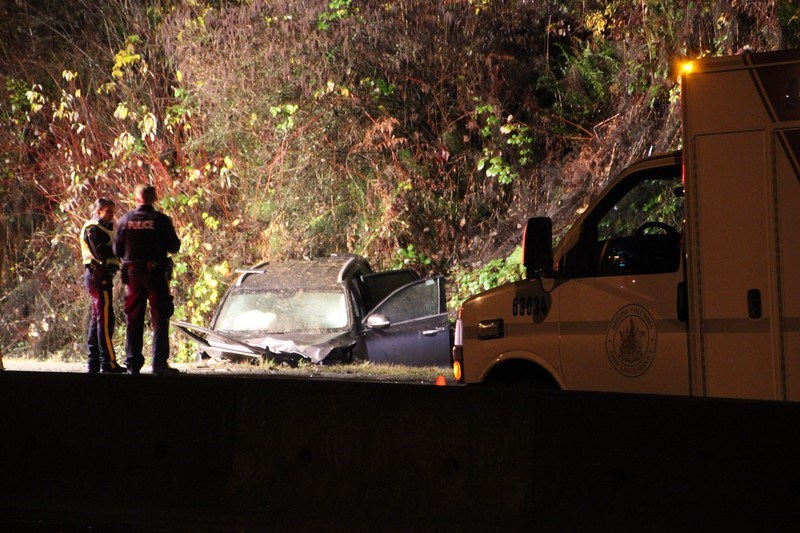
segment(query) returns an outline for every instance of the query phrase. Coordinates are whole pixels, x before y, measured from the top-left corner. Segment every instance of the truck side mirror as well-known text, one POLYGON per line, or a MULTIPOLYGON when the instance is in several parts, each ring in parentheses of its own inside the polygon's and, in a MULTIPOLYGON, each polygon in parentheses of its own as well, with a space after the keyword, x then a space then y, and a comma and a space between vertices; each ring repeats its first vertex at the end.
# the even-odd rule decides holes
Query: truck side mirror
POLYGON ((528 219, 523 235, 523 264, 526 269, 526 279, 533 279, 542 276, 551 276, 553 271, 552 228, 552 220, 548 217, 533 217, 528 219))

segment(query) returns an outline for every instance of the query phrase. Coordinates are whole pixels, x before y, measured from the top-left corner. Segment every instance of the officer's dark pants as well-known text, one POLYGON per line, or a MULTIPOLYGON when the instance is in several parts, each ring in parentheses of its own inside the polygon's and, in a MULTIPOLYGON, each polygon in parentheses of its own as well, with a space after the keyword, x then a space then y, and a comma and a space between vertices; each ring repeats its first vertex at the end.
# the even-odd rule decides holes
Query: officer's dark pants
POLYGON ((142 353, 145 315, 148 301, 150 305, 151 323, 153 332, 152 365, 155 369, 166 367, 169 354, 169 320, 174 311, 174 304, 163 268, 149 268, 145 265, 127 265, 127 282, 124 309, 127 321, 126 344, 126 364, 129 371, 138 372, 144 364, 144 358, 142 353))
POLYGON ((91 297, 91 314, 87 337, 87 345, 89 353, 88 366, 88 372, 107 371, 118 365, 115 354, 112 339, 115 323, 115 317, 113 309, 112 291, 113 287, 113 276, 103 274, 98 276, 93 270, 87 268, 84 275, 85 286, 91 297))

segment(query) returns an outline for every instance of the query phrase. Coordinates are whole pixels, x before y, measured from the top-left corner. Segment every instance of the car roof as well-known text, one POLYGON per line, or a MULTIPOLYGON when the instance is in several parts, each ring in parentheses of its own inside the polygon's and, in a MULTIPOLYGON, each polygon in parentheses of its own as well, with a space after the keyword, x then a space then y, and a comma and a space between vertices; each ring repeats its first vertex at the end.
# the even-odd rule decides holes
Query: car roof
POLYGON ((339 290, 343 282, 356 273, 371 273, 372 271, 366 259, 361 256, 353 254, 345 254, 321 258, 292 260, 274 263, 262 263, 250 269, 236 271, 242 273, 236 283, 236 287, 246 290, 263 290, 267 291, 290 290, 339 290))

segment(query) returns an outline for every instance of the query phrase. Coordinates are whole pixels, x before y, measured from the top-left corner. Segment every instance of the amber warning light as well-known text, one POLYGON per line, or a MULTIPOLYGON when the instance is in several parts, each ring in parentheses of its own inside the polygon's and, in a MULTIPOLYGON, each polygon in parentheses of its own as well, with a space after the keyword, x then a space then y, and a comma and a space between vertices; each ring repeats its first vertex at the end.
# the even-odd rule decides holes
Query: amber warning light
POLYGON ((456 381, 461 382, 462 378, 462 373, 461 362, 459 361, 453 361, 453 367, 454 377, 456 381))
POLYGON ((682 75, 687 75, 692 73, 695 69, 695 65, 693 61, 682 61, 679 66, 679 73, 682 75))
POLYGON ((463 383, 462 379, 463 377, 462 367, 463 353, 463 325, 462 318, 463 306, 459 308, 454 333, 454 341, 452 351, 452 358, 454 378, 460 383, 463 383))

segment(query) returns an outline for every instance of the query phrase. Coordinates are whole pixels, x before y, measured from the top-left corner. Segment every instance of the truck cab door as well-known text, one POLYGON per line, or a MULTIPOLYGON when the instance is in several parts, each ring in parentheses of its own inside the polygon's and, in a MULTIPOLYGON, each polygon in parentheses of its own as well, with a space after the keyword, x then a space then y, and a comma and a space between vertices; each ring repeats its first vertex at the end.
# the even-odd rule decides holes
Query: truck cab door
POLYGON ((690 394, 686 323, 679 320, 679 293, 684 285, 680 235, 683 218, 683 206, 680 165, 634 172, 618 182, 584 220, 579 244, 570 252, 574 268, 560 287, 560 319, 559 346, 565 385, 570 389, 673 394, 690 394))
POLYGON ((415 281, 396 290, 377 305, 365 318, 363 324, 363 339, 366 347, 368 360, 377 363, 398 364, 414 366, 450 366, 450 330, 446 308, 444 276, 438 276, 433 278, 415 281))

